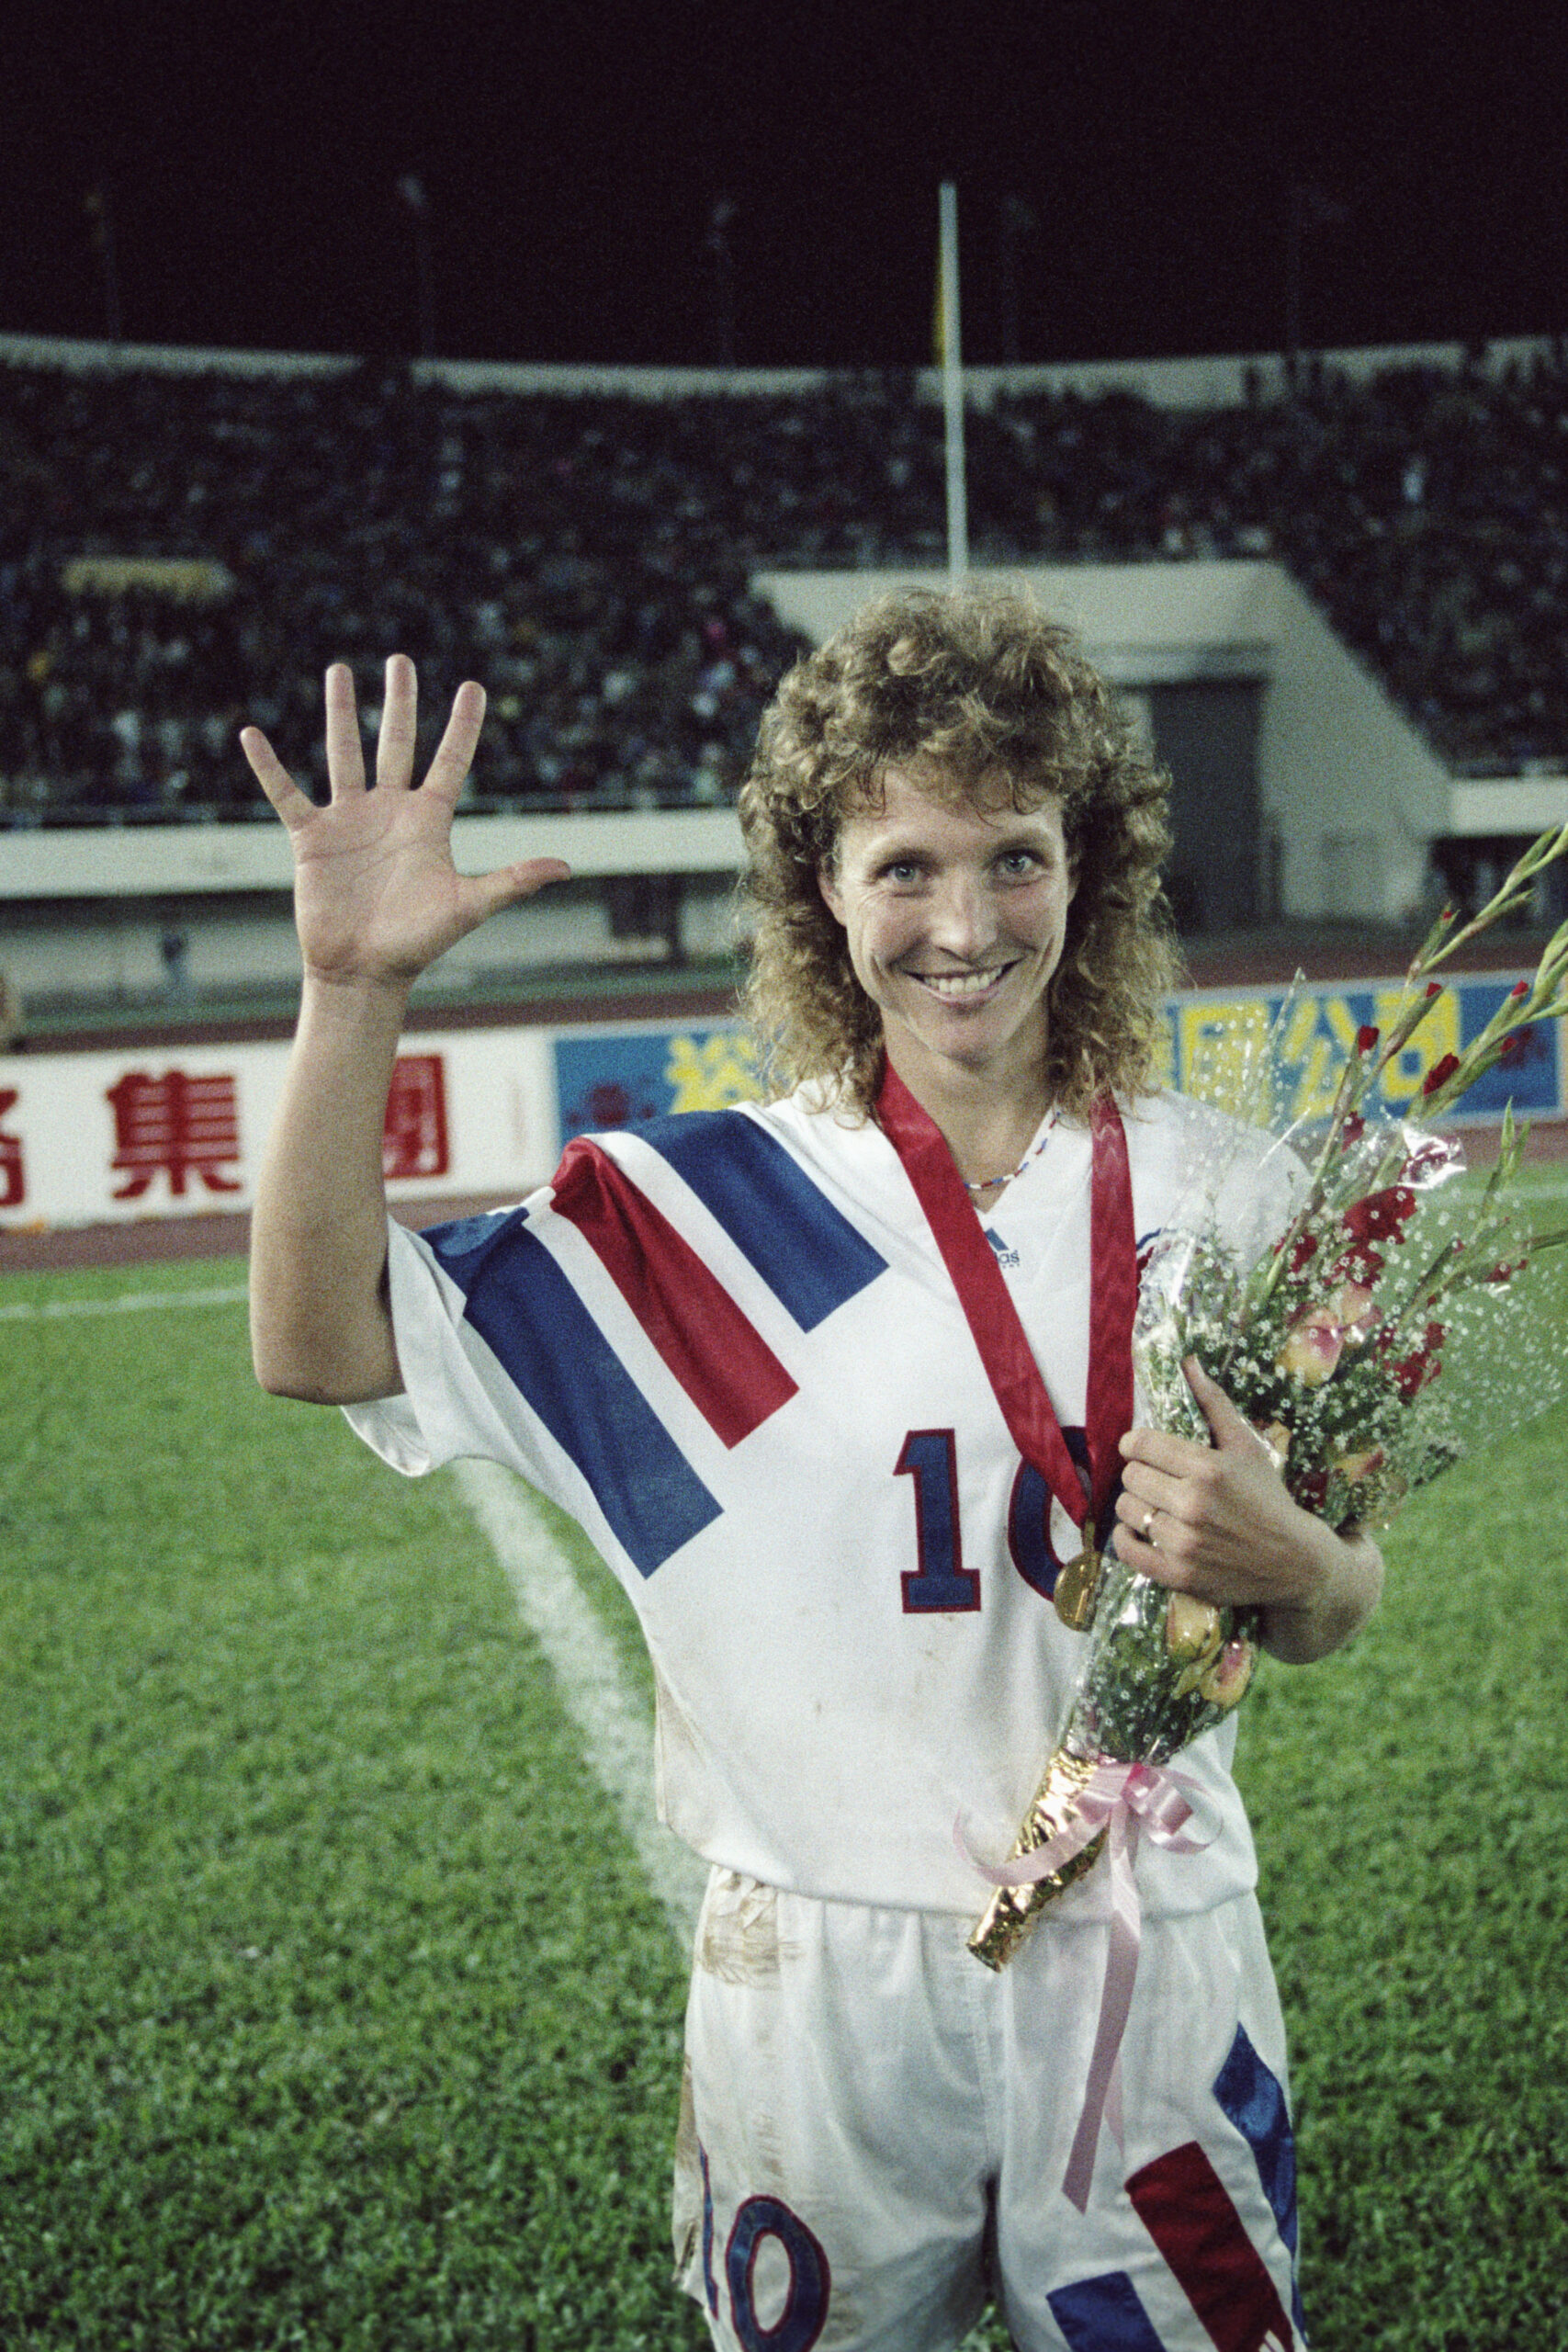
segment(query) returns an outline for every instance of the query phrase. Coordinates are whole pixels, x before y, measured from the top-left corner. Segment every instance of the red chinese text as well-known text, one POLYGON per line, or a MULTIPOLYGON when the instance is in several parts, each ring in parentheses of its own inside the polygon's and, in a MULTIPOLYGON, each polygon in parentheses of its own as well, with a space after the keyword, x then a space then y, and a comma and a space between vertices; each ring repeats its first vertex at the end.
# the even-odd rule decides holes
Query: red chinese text
POLYGON ((240 1156, 235 1079, 230 1074, 194 1076, 173 1069, 157 1078, 137 1069, 128 1073, 106 1092, 115 1116, 116 1149, 111 1166, 128 1179, 112 1195, 117 1200, 141 1198, 160 1172, 166 1175, 173 1196, 184 1197, 190 1175, 197 1175, 210 1193, 230 1193, 243 1190, 241 1182, 220 1171, 240 1156))
MULTIPOLYGON (((26 1196, 26 1184, 21 1137, 0 1133, 0 1210, 22 1205, 26 1196)), ((18 1101, 18 1091, 15 1089, 0 1089, 0 1119, 4 1118, 18 1101)))
POLYGON ((400 1056, 394 1066, 386 1114, 383 1148, 383 1173, 388 1180, 436 1176, 450 1172, 443 1056, 437 1054, 400 1056))

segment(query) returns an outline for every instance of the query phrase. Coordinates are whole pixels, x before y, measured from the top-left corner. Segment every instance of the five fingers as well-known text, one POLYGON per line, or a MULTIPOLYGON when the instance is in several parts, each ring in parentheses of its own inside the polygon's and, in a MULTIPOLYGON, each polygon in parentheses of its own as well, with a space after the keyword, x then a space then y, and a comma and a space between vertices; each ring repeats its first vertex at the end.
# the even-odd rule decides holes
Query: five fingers
MULTIPOLYGON (((406 655, 393 655, 388 662, 376 758, 377 786, 405 790, 412 784, 416 740, 418 699, 416 668, 406 655)), ((333 801, 365 791, 366 773, 355 682, 348 664, 337 662, 327 670, 325 680, 325 735, 328 777, 333 801)), ((460 686, 425 782, 440 796, 455 801, 472 763, 485 713, 484 689, 470 680, 460 686)), ((241 747, 263 791, 286 823, 298 823, 315 805, 295 785, 259 728, 248 727, 240 731, 241 747)))

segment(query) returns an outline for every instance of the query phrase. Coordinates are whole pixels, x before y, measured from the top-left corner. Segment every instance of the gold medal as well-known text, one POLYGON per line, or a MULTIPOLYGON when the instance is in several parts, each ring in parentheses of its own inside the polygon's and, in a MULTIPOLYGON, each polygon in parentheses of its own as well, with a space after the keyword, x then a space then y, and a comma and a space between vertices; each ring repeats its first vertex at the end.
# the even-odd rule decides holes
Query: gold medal
POLYGON ((1054 1601, 1059 1619, 1072 1631, 1085 1631, 1091 1622, 1101 1573, 1101 1557, 1090 1539, 1086 1539, 1083 1551, 1061 1568, 1055 1586, 1054 1601))

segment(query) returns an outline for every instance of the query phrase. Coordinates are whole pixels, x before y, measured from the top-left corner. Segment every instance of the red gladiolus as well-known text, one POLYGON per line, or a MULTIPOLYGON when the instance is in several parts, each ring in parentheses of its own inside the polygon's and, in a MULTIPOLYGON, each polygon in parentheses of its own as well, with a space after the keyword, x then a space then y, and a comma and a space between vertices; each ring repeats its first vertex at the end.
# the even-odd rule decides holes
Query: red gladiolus
POLYGON ((1402 1401, 1410 1402, 1441 1372, 1441 1358, 1438 1351, 1446 1335, 1443 1326, 1434 1321, 1426 1326, 1421 1347, 1390 1366, 1402 1401))
POLYGON ((1293 1275, 1302 1272, 1317 1252, 1319 1246, 1317 1238, 1309 1232, 1303 1232, 1296 1238, 1292 1252, 1289 1272, 1293 1275))
POLYGON ((1341 1219, 1344 1228, 1357 1243, 1387 1238, 1398 1241, 1404 1238, 1401 1229, 1412 1216, 1417 1204, 1415 1193, 1409 1186, 1396 1185, 1351 1204, 1341 1219))
POLYGON ((1356 1044, 1357 1052, 1363 1054, 1370 1053, 1378 1044, 1380 1036, 1379 1029, 1374 1025, 1365 1024, 1358 1029, 1356 1044))
POLYGON ((1450 1053, 1442 1057, 1427 1074, 1422 1085, 1423 1097, 1428 1097, 1438 1091, 1459 1068, 1459 1057, 1450 1053))
POLYGON ((1359 1141, 1365 1131, 1366 1119, 1359 1114, 1353 1114, 1346 1121, 1341 1138, 1341 1149, 1349 1149, 1359 1141))

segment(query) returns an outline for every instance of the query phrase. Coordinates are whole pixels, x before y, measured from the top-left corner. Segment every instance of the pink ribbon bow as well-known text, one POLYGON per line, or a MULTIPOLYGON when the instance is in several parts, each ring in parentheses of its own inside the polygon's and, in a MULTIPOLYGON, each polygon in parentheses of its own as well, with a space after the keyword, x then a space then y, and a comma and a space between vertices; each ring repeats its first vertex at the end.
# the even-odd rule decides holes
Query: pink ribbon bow
POLYGON ((1213 1838, 1182 1835, 1194 1810, 1182 1792, 1185 1788, 1201 1798, 1206 1793, 1193 1777, 1140 1762, 1105 1761, 1097 1766, 1077 1800, 1076 1818, 1047 1844, 998 1867, 982 1862, 961 1838, 969 1859, 985 1878, 997 1887, 1033 1883, 1054 1873, 1106 1827, 1111 1871, 1112 1916, 1105 1979, 1085 2097, 1064 2183, 1064 2192, 1080 2212, 1086 2211, 1101 2122, 1108 2124, 1120 2147, 1123 2138, 1120 2053, 1134 1991, 1141 1938, 1141 1909, 1134 1868, 1141 1829, 1168 1852, 1201 1852, 1213 1838))

